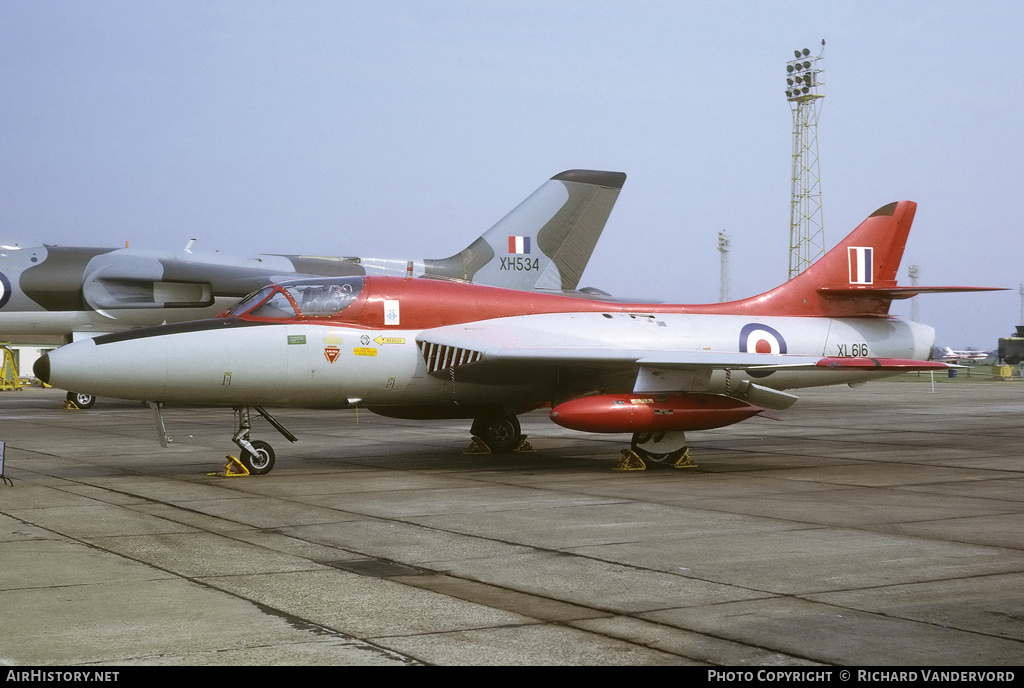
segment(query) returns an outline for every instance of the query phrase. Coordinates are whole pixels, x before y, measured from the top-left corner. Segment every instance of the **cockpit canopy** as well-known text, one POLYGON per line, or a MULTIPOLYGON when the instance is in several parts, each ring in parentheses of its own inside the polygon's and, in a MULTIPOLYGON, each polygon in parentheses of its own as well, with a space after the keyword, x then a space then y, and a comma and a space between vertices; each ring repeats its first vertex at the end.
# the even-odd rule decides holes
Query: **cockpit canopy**
POLYGON ((344 277, 295 280, 267 286, 245 298, 227 311, 228 316, 277 319, 329 318, 337 314, 355 301, 363 289, 364 279, 361 275, 344 277))

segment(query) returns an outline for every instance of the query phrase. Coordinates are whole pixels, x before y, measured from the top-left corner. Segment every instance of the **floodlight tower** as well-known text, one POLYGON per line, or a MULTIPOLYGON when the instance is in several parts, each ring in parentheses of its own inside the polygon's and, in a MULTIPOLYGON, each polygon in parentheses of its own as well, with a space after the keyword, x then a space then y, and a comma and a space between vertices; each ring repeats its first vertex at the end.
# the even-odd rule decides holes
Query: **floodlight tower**
MULTIPOLYGON (((918 265, 915 264, 908 267, 908 275, 911 279, 911 286, 918 286, 919 269, 918 265)), ((911 297, 911 320, 915 322, 920 322, 918 315, 918 296, 911 297)))
POLYGON ((720 302, 724 302, 728 301, 730 296, 729 285, 730 280, 728 254, 730 250, 730 239, 724 230, 719 232, 718 237, 718 249, 721 255, 720 272, 720 302))
POLYGON ((787 64, 787 98, 793 114, 793 143, 789 279, 793 278, 824 254, 824 233, 822 213, 817 134, 818 114, 824 94, 820 63, 823 57, 824 39, 821 54, 812 58, 808 48, 794 51, 796 57, 787 64))

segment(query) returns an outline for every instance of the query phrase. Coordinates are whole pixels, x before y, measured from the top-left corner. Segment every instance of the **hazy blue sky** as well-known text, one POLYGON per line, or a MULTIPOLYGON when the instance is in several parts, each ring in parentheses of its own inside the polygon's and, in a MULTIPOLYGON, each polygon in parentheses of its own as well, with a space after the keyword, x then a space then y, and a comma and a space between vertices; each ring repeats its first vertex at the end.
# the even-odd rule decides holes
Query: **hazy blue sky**
MULTIPOLYGON (((879 206, 905 198, 920 203, 899 279, 907 284, 906 265, 919 264, 922 285, 962 284, 1011 287, 1010 293, 920 296, 920 319, 937 328, 937 344, 992 348, 1019 320, 1022 244, 1024 6, 1016 2, 634 2, 590 1, 246 2, 6 0, 0 7, 0 236, 21 242, 179 249, 193 236, 206 248, 247 253, 303 253, 405 258, 444 257, 459 251, 548 178, 571 167, 623 171, 629 177, 582 283, 615 293, 694 303, 719 299, 717 231, 732 235, 732 298, 763 292, 787 277, 792 117, 784 95, 785 64, 795 48, 825 49, 825 93, 819 132, 826 240, 832 246, 879 206)), ((909 301, 892 310, 909 316, 909 301)))

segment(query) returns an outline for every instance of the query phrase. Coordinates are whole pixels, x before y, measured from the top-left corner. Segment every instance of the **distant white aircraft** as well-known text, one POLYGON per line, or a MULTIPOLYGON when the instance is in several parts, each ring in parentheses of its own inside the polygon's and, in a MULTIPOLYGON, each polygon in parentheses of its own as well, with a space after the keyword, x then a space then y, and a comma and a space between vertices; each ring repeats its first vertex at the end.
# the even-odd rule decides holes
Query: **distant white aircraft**
POLYGON ((974 349, 960 350, 956 350, 946 347, 943 355, 944 361, 949 362, 970 365, 977 361, 982 361, 991 357, 988 352, 974 349))

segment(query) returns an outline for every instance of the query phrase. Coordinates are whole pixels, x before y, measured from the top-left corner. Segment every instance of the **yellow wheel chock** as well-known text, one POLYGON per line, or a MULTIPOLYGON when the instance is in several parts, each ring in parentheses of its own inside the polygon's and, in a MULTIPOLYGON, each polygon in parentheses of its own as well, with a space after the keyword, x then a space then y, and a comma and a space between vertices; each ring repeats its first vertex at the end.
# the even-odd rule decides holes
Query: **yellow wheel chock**
MULTIPOLYGON (((476 436, 472 436, 471 443, 464 452, 464 455, 476 455, 489 454, 493 453, 491 449, 484 440, 476 436)), ((514 453, 535 453, 537 452, 524 434, 519 444, 511 451, 514 453)))
MULTIPOLYGON (((612 469, 618 471, 642 471, 647 469, 646 464, 639 454, 631 449, 623 449, 619 463, 612 469)), ((665 464, 677 469, 684 468, 696 468, 698 464, 694 464, 690 459, 688 446, 686 447, 678 457, 670 463, 665 464)))
POLYGON ((242 477, 249 476, 250 473, 246 466, 240 462, 238 458, 227 454, 228 461, 225 463, 220 472, 212 473, 208 473, 207 476, 228 477, 242 477))
POLYGON ((689 454, 689 450, 687 446, 683 451, 682 455, 679 457, 671 464, 673 468, 696 468, 697 464, 692 463, 689 454))
POLYGON ((536 453, 536 451, 525 435, 513 451, 515 453, 536 453))
POLYGON ((642 458, 635 452, 631 448, 622 450, 619 464, 614 467, 613 470, 620 471, 641 471, 646 470, 646 465, 642 458))
POLYGON ((473 435, 470 445, 464 452, 465 455, 475 455, 490 454, 492 453, 490 447, 481 439, 473 435))

